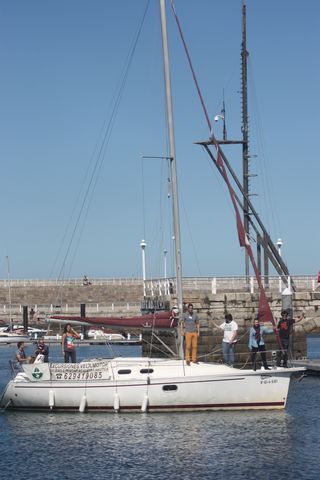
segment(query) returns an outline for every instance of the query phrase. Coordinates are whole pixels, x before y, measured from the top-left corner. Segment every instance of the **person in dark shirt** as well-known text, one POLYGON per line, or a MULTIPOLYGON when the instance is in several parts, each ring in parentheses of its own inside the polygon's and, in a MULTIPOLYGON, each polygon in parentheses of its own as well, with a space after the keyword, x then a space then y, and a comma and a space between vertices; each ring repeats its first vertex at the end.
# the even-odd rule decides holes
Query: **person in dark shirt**
POLYGON ((44 343, 44 339, 42 338, 40 338, 38 343, 37 348, 34 355, 35 357, 35 358, 40 354, 44 356, 44 362, 47 363, 48 363, 49 359, 49 346, 44 343))
POLYGON ((278 333, 279 331, 279 336, 281 343, 282 349, 277 352, 277 366, 281 367, 281 362, 283 362, 283 367, 288 369, 288 363, 287 365, 288 357, 288 353, 290 342, 290 337, 292 326, 295 322, 294 318, 289 320, 288 315, 289 314, 288 310, 282 310, 281 314, 281 318, 278 323, 277 328, 278 333))

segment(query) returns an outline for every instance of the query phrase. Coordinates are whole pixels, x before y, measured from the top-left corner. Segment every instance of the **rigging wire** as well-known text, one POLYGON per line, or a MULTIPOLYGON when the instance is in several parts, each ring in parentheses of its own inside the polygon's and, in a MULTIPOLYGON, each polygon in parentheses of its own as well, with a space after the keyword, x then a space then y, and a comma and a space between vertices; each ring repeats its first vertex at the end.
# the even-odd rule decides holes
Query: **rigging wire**
POLYGON ((252 86, 253 108, 254 113, 253 117, 256 127, 257 135, 256 133, 257 142, 257 146, 261 155, 257 156, 263 160, 260 163, 262 170, 262 175, 257 177, 259 182, 261 176, 262 188, 263 192, 264 190, 266 197, 266 201, 262 203, 268 206, 270 210, 269 210, 267 208, 266 215, 268 215, 270 211, 271 218, 271 222, 268 220, 270 230, 272 225, 269 223, 273 224, 274 228, 277 232, 280 232, 279 225, 280 225, 279 218, 276 211, 273 207, 273 199, 275 196, 272 192, 272 183, 270 187, 270 177, 268 173, 269 171, 266 157, 265 153, 262 123, 258 105, 255 85, 253 72, 250 60, 249 63, 249 72, 250 82, 252 86))
MULTIPOLYGON (((77 253, 87 217, 92 201, 104 160, 121 101, 125 88, 130 69, 141 33, 151 0, 147 0, 146 5, 137 30, 131 44, 121 73, 119 78, 118 87, 115 88, 111 104, 111 112, 109 116, 109 120, 106 119, 102 128, 102 138, 100 146, 96 145, 95 152, 92 156, 90 161, 81 187, 64 234, 62 238, 54 264, 51 270, 51 275, 53 275, 53 270, 63 249, 65 248, 65 253, 62 262, 57 278, 60 280, 67 277, 66 270, 66 265, 71 253, 71 249, 75 244, 73 257, 70 263, 68 274, 69 276, 77 253), (77 206, 82 195, 83 196, 79 209, 77 206), (64 246, 70 234, 69 242, 66 247, 64 246), (78 240, 76 243, 76 235, 78 232, 78 240), (81 221, 82 225, 80 230, 81 221)), ((60 295, 62 300, 62 284, 60 290, 60 295)))
MULTIPOLYGON (((115 89, 113 101, 113 105, 109 120, 104 122, 104 134, 100 146, 97 150, 96 158, 92 167, 90 177, 85 188, 82 201, 74 222, 73 227, 58 276, 58 280, 65 276, 66 264, 70 254, 71 248, 75 242, 75 238, 81 221, 83 222, 82 229, 79 235, 78 242, 75 251, 74 258, 79 245, 82 233, 84 229, 85 223, 93 197, 109 142, 113 127, 115 123, 120 104, 125 88, 129 72, 138 42, 150 3, 150 0, 147 0, 146 5, 139 26, 129 50, 120 78, 120 86, 115 89)), ((69 228, 75 215, 76 208, 75 206, 68 224, 66 232, 61 243, 61 245, 65 242, 69 228)), ((81 197, 81 189, 77 198, 81 197)), ((61 253, 62 245, 59 250, 61 253)), ((71 270, 72 264, 69 269, 71 270)))
MULTIPOLYGON (((215 147, 217 158, 215 163, 224 179, 230 194, 231 199, 233 204, 236 216, 236 222, 239 241, 241 247, 244 247, 249 257, 256 276, 259 287, 259 313, 262 320, 270 321, 275 327, 275 322, 270 307, 261 279, 256 262, 254 258, 252 249, 248 239, 242 222, 237 204, 235 193, 230 183, 226 169, 226 157, 223 158, 222 152, 212 130, 210 119, 204 102, 191 60, 178 18, 174 9, 173 0, 171 1, 173 12, 179 31, 181 39, 183 43, 186 55, 188 59, 189 65, 203 110, 210 132, 211 140, 215 147)), ((276 338, 281 349, 283 350, 278 331, 276 331, 276 338)))

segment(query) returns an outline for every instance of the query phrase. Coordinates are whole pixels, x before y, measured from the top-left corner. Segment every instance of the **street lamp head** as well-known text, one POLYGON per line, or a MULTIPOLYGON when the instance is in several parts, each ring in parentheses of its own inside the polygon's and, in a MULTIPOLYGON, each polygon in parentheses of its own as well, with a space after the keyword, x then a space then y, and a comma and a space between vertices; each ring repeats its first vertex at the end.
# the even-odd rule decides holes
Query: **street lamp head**
POLYGON ((283 242, 281 238, 278 238, 276 243, 278 248, 280 249, 283 245, 283 242))
POLYGON ((143 250, 146 246, 146 243, 144 239, 142 241, 141 239, 140 246, 143 250))
POLYGON ((217 122, 220 120, 218 119, 224 120, 224 116, 222 115, 217 115, 214 117, 214 121, 217 122))

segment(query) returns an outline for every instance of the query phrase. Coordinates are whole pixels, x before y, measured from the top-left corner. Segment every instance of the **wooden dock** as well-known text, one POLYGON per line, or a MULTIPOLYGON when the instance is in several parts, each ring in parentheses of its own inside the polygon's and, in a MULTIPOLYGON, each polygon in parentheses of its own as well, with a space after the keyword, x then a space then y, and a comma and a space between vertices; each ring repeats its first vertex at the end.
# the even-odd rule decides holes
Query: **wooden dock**
POLYGON ((307 372, 313 373, 316 374, 320 374, 320 359, 309 360, 307 359, 302 359, 300 360, 294 360, 292 363, 294 367, 302 367, 306 368, 307 372))

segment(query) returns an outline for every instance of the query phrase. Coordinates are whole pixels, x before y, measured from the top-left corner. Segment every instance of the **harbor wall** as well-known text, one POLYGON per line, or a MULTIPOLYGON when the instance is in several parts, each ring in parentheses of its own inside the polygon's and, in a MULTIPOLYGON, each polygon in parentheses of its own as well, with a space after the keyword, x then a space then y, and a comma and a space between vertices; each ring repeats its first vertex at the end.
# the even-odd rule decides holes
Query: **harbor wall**
MULTIPOLYGON (((190 291, 185 297, 185 303, 191 302, 198 314, 201 327, 198 350, 199 359, 207 361, 222 361, 221 345, 223 336, 222 330, 216 328, 214 324, 222 324, 226 313, 231 313, 239 326, 238 339, 236 350, 236 364, 243 364, 250 361, 250 353, 248 349, 248 332, 258 311, 259 294, 229 292, 225 293, 204 295, 199 292, 190 291)), ((320 334, 320 292, 298 292, 292 294, 293 316, 296 322, 291 338, 292 342, 291 349, 294 358, 304 358, 307 354, 307 334, 311 333, 320 334)), ((283 299, 280 293, 269 293, 268 300, 276 322, 280 319, 283 299)), ((266 347, 268 353, 269 361, 275 361, 275 352, 279 348, 274 334, 265 335, 266 347)), ((169 335, 165 338, 171 349, 177 351, 177 339, 169 335)), ((163 355, 167 354, 166 350, 161 347, 161 342, 157 343, 154 339, 152 341, 163 355)), ((149 351, 146 343, 145 354, 149 351)), ((152 340, 148 338, 147 343, 152 340)))
MULTIPOLYGON (((88 315, 111 315, 126 316, 135 315, 140 311, 142 298, 141 283, 137 282, 114 282, 113 284, 71 285, 18 285, 11 287, 11 315, 16 323, 22 323, 22 304, 37 310, 34 318, 28 318, 31 324, 43 324, 45 315, 52 313, 65 313, 78 315, 80 311, 80 304, 85 302, 88 315)), ((200 357, 207 360, 216 360, 222 357, 220 351, 222 336, 222 332, 214 327, 213 323, 223 323, 225 313, 231 313, 239 326, 239 340, 237 348, 237 356, 243 360, 248 354, 248 331, 258 310, 258 295, 246 292, 232 292, 228 291, 212 294, 191 287, 185 290, 185 303, 192 302, 199 316, 201 327, 199 350, 200 357)), ((296 319, 303 317, 296 324, 293 336, 294 355, 306 356, 306 333, 320 333, 320 292, 314 291, 300 291, 292 294, 293 315, 296 319)), ((0 286, 0 320, 9 321, 9 294, 7 286, 0 286)), ((275 318, 279 319, 282 306, 282 295, 276 292, 268 292, 267 294, 271 309, 275 318)), ((267 347, 270 351, 278 349, 274 339, 274 334, 266 337, 267 347)), ((162 298, 164 302, 172 307, 177 303, 174 294, 162 298)), ((142 332, 145 339, 144 353, 148 354, 150 348, 147 330, 142 332)), ((176 348, 176 341, 171 332, 166 340, 174 351, 176 348)), ((160 339, 165 338, 165 333, 159 331, 160 339)), ((153 346, 157 342, 153 339, 153 346)))

